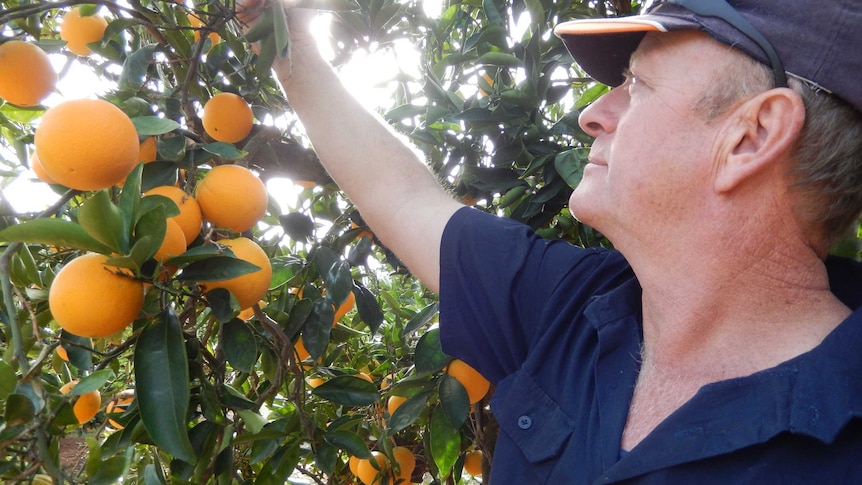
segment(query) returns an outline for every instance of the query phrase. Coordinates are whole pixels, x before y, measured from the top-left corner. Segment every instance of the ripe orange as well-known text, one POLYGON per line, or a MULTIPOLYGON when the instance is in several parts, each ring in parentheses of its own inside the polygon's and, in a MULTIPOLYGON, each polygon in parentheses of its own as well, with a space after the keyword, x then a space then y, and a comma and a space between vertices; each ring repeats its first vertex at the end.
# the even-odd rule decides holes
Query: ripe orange
POLYGON ((355 305, 355 296, 351 290, 348 295, 346 300, 336 309, 334 316, 333 323, 334 327, 340 319, 350 311, 352 310, 355 305))
POLYGON ((79 190, 100 190, 121 183, 138 163, 139 145, 137 132, 130 118, 116 106, 104 100, 92 99, 74 99, 58 104, 45 112, 35 133, 34 141, 39 159, 48 175, 64 186, 79 190))
POLYGON ((349 469, 355 477, 358 473, 358 465, 361 460, 359 457, 355 456, 350 456, 348 463, 349 469))
POLYGON ((469 452, 465 456, 464 467, 464 471, 473 476, 482 476, 482 461, 483 455, 482 451, 478 450, 474 450, 469 452))
POLYGON ((390 483, 410 483, 412 475, 416 465, 416 461, 413 452, 409 448, 402 446, 397 446, 392 449, 392 454, 394 459, 398 465, 398 472, 396 475, 393 469, 394 481, 390 481, 390 483))
POLYGON ((67 42, 66 47, 74 53, 80 56, 88 56, 91 52, 88 46, 89 43, 97 42, 101 40, 108 25, 106 20, 102 17, 97 15, 87 16, 81 16, 79 7, 75 7, 63 16, 60 26, 60 37, 67 42))
POLYGON ((138 161, 148 163, 156 160, 157 156, 157 138, 153 136, 149 136, 139 143, 139 152, 138 161))
POLYGON ((181 228, 188 244, 194 241, 199 235, 203 218, 200 207, 195 198, 178 187, 172 186, 158 186, 144 193, 143 196, 154 195, 160 195, 169 198, 179 207, 180 214, 170 218, 177 222, 181 228))
POLYGON ((166 232, 163 240, 159 248, 154 255, 154 259, 160 263, 162 263, 171 258, 179 255, 185 252, 187 247, 186 238, 180 225, 172 218, 166 219, 166 232))
POLYGON ((371 459, 360 459, 357 465, 357 471, 356 475, 364 485, 378 485, 383 483, 382 477, 390 472, 391 466, 389 458, 381 452, 373 450, 371 459), (371 462, 372 458, 377 464, 378 468, 375 468, 371 462))
POLYGON ((56 275, 49 290, 49 307, 54 318, 61 327, 75 335, 94 338, 108 336, 120 331, 133 322, 143 308, 144 296, 143 284, 126 275, 129 271, 104 264, 107 256, 95 253, 90 253, 78 257, 65 265, 56 275))
POLYGON ((46 53, 36 45, 16 39, 0 44, 0 97, 10 103, 25 107, 37 105, 55 90, 58 79, 58 75, 54 70, 46 53))
POLYGON ((463 361, 459 359, 454 359, 449 364, 446 372, 457 380, 463 385, 467 392, 470 403, 473 404, 482 399, 487 393, 490 387, 489 381, 483 377, 480 373, 463 361))
MULTIPOLYGON (((97 389, 95 390, 78 396, 73 405, 73 411, 80 424, 82 425, 92 420, 98 412, 101 406, 101 396, 97 389)), ((62 386, 59 390, 64 395, 69 394, 77 384, 79 380, 72 380, 62 386)))
POLYGON ((294 180, 293 183, 305 189, 310 189, 318 185, 316 182, 307 180, 294 180))
MULTIPOLYGON (((254 307, 252 306, 242 310, 237 316, 239 319, 247 321, 254 317, 255 313, 254 312, 254 307)), ((257 303, 259 307, 262 308, 266 306, 266 301, 261 300, 257 303)))
POLYGON ((229 290, 234 296, 239 304, 240 308, 247 308, 262 299, 268 290, 272 277, 272 268, 268 257, 261 247, 253 241, 243 236, 235 239, 219 240, 218 244, 225 246, 231 250, 237 258, 251 263, 261 268, 256 271, 226 280, 214 281, 203 281, 199 282, 204 292, 210 291, 216 288, 223 288, 229 290))
MULTIPOLYGON (((108 403, 105 411, 107 414, 116 413, 124 413, 134 400, 134 390, 130 389, 127 389, 115 395, 108 403)), ((124 426, 114 420, 109 418, 108 423, 116 429, 124 429, 124 426)))
POLYGON ((46 183, 50 184, 54 184, 58 183, 45 171, 44 167, 39 159, 35 151, 31 157, 30 165, 31 163, 31 168, 38 179, 46 183))
POLYGON ((63 347, 58 345, 55 349, 55 351, 60 358, 64 361, 69 361, 69 358, 67 350, 63 347))
POLYGON ((405 402, 406 402, 407 398, 402 396, 393 395, 388 398, 387 403, 387 411, 391 417, 397 409, 399 407, 405 402))
POLYGON ((245 139, 252 130, 254 117, 251 109, 243 98, 233 93, 223 92, 211 97, 203 106, 202 124, 206 133, 216 141, 235 143, 245 139))
POLYGON ((319 377, 313 377, 308 379, 308 384, 313 388, 315 388, 319 386, 325 382, 325 380, 319 377))
MULTIPOLYGON (((205 22, 201 18, 194 14, 190 13, 188 16, 188 20, 191 26, 196 29, 193 32, 195 42, 200 41, 201 33, 200 29, 205 26, 205 22)), ((211 31, 207 36, 211 43, 211 48, 220 42, 221 38, 219 34, 215 31, 211 31)))
POLYGON ((235 232, 242 232, 250 229, 265 215, 268 204, 268 196, 266 187, 256 174, 244 167, 237 165, 220 165, 211 169, 196 186, 195 197, 200 206, 204 218, 217 228, 229 229, 235 232))
POLYGON ((359 372, 354 376, 360 378, 367 381, 371 383, 373 383, 373 378, 368 374, 364 372, 359 372))
POLYGON ((302 338, 300 337, 294 346, 296 351, 297 356, 297 360, 301 362, 307 359, 310 355, 304 345, 302 338))

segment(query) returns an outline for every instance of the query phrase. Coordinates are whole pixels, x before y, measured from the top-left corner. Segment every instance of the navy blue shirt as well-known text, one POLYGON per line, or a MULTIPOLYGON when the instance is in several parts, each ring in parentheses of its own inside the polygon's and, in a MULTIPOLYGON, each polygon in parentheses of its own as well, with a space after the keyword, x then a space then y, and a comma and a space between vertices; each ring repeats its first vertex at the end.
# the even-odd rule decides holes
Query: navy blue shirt
POLYGON ((564 242, 543 240, 522 224, 467 208, 459 210, 446 225, 441 248, 440 321, 443 350, 471 364, 497 386, 490 406, 501 428, 493 458, 491 478, 493 485, 611 483, 862 483, 862 309, 862 264, 832 257, 827 262, 833 292, 855 312, 816 348, 775 367, 747 376, 706 385, 628 453, 620 454, 620 442, 639 367, 638 357, 642 340, 641 289, 627 262, 617 251, 582 249, 564 242))

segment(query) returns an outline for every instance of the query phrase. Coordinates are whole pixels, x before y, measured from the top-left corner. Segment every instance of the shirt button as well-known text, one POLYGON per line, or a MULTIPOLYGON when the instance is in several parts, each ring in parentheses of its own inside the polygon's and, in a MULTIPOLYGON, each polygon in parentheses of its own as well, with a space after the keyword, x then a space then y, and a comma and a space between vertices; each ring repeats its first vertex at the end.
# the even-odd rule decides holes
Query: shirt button
POLYGON ((529 416, 525 415, 523 415, 518 418, 518 424, 519 428, 524 430, 529 429, 532 425, 532 420, 529 416))

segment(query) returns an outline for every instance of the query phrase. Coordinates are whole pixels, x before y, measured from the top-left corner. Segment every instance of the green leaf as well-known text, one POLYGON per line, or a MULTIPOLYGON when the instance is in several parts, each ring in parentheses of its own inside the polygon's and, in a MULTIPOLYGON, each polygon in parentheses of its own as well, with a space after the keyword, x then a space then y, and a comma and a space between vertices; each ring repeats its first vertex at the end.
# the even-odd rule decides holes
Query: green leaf
POLYGON ((204 151, 211 153, 227 160, 239 160, 246 156, 249 153, 237 149, 233 144, 224 142, 215 142, 207 144, 202 147, 204 151))
POLYGON ((470 404, 469 397, 465 388, 458 380, 444 373, 439 382, 438 393, 440 397, 441 404, 441 408, 445 413, 450 422, 456 427, 460 427, 466 418, 469 412, 470 404))
POLYGON ((421 415, 425 409, 430 393, 428 392, 423 392, 412 396, 402 403, 390 417, 387 422, 388 426, 388 434, 392 435, 412 425, 421 415))
POLYGON ((95 472, 89 476, 88 485, 112 485, 118 483, 128 468, 128 460, 126 456, 116 456, 100 462, 95 472))
POLYGON ((437 408, 432 414, 429 426, 430 430, 430 451, 435 463, 440 471, 440 476, 447 476, 457 460, 460 453, 461 445, 461 438, 458 429, 452 425, 443 409, 437 408))
POLYGON ((513 55, 507 53, 495 51, 491 51, 484 54, 474 62, 479 65, 488 65, 500 67, 519 67, 523 66, 523 62, 518 58, 513 55))
POLYGON ((423 374, 436 372, 442 369, 452 358, 444 353, 443 353, 440 341, 440 334, 439 329, 435 328, 428 331, 420 338, 415 347, 414 360, 417 373, 423 374))
POLYGON ((250 373, 253 369, 258 356, 257 342, 254 334, 247 324, 241 320, 235 318, 223 325, 223 339, 221 339, 224 355, 227 360, 234 368, 243 372, 250 373))
POLYGON ((97 192, 80 207, 78 214, 78 222, 87 232, 91 236, 98 241, 116 252, 124 254, 129 251, 128 242, 128 233, 123 231, 123 216, 118 207, 111 201, 107 190, 102 190, 97 192))
POLYGON ((494 0, 482 0, 482 8, 485 15, 489 24, 499 26, 505 26, 506 24, 501 14, 497 8, 494 0))
POLYGON ((560 153, 555 157, 554 164, 556 170, 571 189, 577 187, 583 175, 583 170, 586 163, 586 157, 582 152, 576 149, 572 149, 560 153))
POLYGON ((373 293, 362 285, 356 284, 354 289, 356 296, 356 301, 357 311, 361 319, 370 329, 372 333, 376 333, 380 326, 384 320, 384 314, 373 293))
POLYGON ((156 444, 177 458, 188 463, 194 463, 196 459, 189 439, 186 418, 190 395, 188 363, 182 330, 178 319, 173 310, 167 309, 154 322, 144 328, 139 336, 134 353, 134 366, 136 386, 136 397, 144 426, 156 444))
POLYGON ((66 220, 51 218, 39 218, 13 225, 0 231, 0 241, 34 243, 108 254, 112 252, 111 248, 101 243, 88 234, 81 225, 66 220))
POLYGON ((334 309, 330 300, 326 298, 319 298, 313 302, 312 310, 305 322, 302 333, 304 346, 309 353, 312 360, 317 361, 324 353, 329 343, 332 324, 334 317, 334 309))
POLYGON ((429 323, 437 314, 439 308, 439 304, 437 301, 426 306, 410 319, 401 333, 402 337, 410 334, 429 323))
POLYGON ((5 402, 5 409, 4 422, 5 426, 10 427, 27 424, 33 421, 36 412, 34 404, 28 397, 21 394, 10 394, 5 402))
POLYGON ((17 384, 17 376, 15 372, 7 362, 0 361, 0 400, 6 400, 14 391, 17 384))
POLYGON ((207 245, 196 246, 187 250, 186 252, 179 256, 170 259, 165 262, 165 266, 176 266, 180 267, 194 262, 214 258, 230 251, 226 249, 220 249, 216 244, 205 244, 207 245))
POLYGON ((138 210, 141 215, 145 214, 157 207, 161 207, 164 211, 165 217, 172 217, 180 214, 179 208, 173 200, 167 197, 161 195, 151 194, 140 199, 140 204, 138 210))
POLYGON ((182 126, 175 121, 157 116, 140 116, 131 119, 136 129, 139 136, 157 136, 171 132, 180 128, 182 126))
POLYGON ((298 212, 290 212, 279 217, 279 221, 286 234, 292 239, 299 242, 306 242, 313 238, 315 226, 313 220, 305 214, 298 212))
POLYGON ((371 458, 371 453, 364 440, 352 431, 341 429, 329 430, 323 437, 326 442, 335 447, 345 450, 348 454, 362 458, 371 458))
POLYGON ((122 192, 120 193, 118 205, 123 221, 123 233, 128 234, 130 231, 136 217, 141 198, 141 176, 144 163, 139 163, 127 177, 123 186, 122 192))
MULTIPOLYGON (((260 267, 249 262, 230 256, 214 256, 206 259, 193 262, 183 268, 182 272, 178 275, 178 279, 185 281, 220 281, 230 279, 260 270, 260 267)), ((174 260, 180 258, 174 258, 168 261, 173 264, 174 260)))
POLYGON ((114 378, 115 375, 113 370, 109 369, 101 369, 80 380, 71 391, 70 395, 76 396, 85 394, 92 391, 101 389, 105 383, 114 378))
POLYGON ((353 281, 350 269, 350 264, 346 261, 341 260, 334 263, 323 276, 325 286, 327 290, 327 296, 336 307, 345 302, 353 287, 353 281))
POLYGON ((165 237, 167 228, 167 218, 164 211, 164 206, 159 205, 154 207, 142 214, 135 224, 134 231, 136 240, 131 252, 135 260, 139 266, 149 259, 153 257, 161 245, 165 237))
POLYGON ((242 419, 247 430, 253 434, 259 433, 263 428, 266 423, 266 419, 258 413, 248 409, 241 409, 236 411, 242 419))
POLYGON ((372 404, 378 400, 380 396, 376 386, 362 378, 348 375, 342 375, 330 379, 313 390, 312 393, 317 396, 344 406, 364 406, 372 404))
POLYGON ((153 61, 153 56, 158 46, 157 44, 148 44, 128 55, 123 64, 123 68, 118 82, 120 90, 125 90, 136 91, 140 89, 147 78, 147 74, 150 65, 153 61))

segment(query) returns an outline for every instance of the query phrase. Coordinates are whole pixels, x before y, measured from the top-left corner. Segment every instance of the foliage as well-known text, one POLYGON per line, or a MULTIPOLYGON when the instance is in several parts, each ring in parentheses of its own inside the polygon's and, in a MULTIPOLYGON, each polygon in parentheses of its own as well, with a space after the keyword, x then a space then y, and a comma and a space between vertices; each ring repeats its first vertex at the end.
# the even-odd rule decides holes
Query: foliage
MULTIPOLYGON (((496 431, 486 398, 471 408, 463 387, 441 371, 450 358, 442 352, 436 327, 436 297, 421 286, 380 242, 369 237, 361 217, 327 177, 268 69, 272 57, 288 53, 281 16, 274 15, 274 48, 253 51, 237 27, 233 2, 179 3, 151 0, 46 3, 6 0, 0 2, 0 34, 33 42, 66 63, 60 78, 74 65, 83 65, 109 84, 103 98, 120 107, 132 120, 141 138, 157 136, 158 160, 137 166, 121 187, 86 193, 53 186, 59 201, 39 214, 16 213, 6 199, 0 199, 0 274, 3 285, 0 378, 0 477, 7 483, 27 481, 42 473, 69 482, 112 483, 121 478, 139 483, 283 483, 296 472, 317 483, 351 483, 347 458, 406 445, 418 457, 414 478, 451 483, 468 481, 462 470, 466 451, 478 448, 491 458, 496 431), (273 193, 265 218, 245 234, 264 247, 274 271, 266 301, 244 320, 234 297, 222 289, 202 295, 196 282, 234 277, 255 269, 211 242, 236 235, 206 227, 183 254, 159 264, 152 258, 165 234, 165 220, 179 211, 166 197, 140 197, 152 187, 177 184, 190 194, 208 167, 233 162, 254 169, 263 180, 292 179, 316 184, 298 192, 296 204, 285 212, 273 193), (145 308, 131 327, 111 337, 88 340, 61 330, 51 316, 46 294, 59 268, 85 250, 110 254, 112 264, 128 269, 148 287, 145 308), (199 113, 206 101, 222 91, 238 94, 250 104, 258 122, 249 137, 235 144, 213 141, 203 130, 199 113), (94 54, 82 59, 66 50, 57 32, 64 12, 78 4, 109 19, 104 39, 89 45, 94 54), (104 406, 93 420, 79 429, 71 405, 75 397, 96 389, 108 400, 131 388, 136 398, 124 411, 107 414, 104 406), (63 443, 76 436, 85 437, 88 451, 85 467, 72 471, 62 459, 63 443), (353 292, 357 307, 332 327, 333 311, 353 292), (390 417, 384 404, 391 394, 409 398, 390 417), (301 338, 311 357, 299 363, 294 345, 301 338), (75 378, 80 380, 68 396, 58 389, 75 378), (313 376, 326 381, 314 388, 307 383, 313 376), (193 27, 189 13, 205 22, 193 27), (371 376, 373 383, 356 377, 360 372, 371 376)), ((587 245, 602 244, 601 236, 576 222, 564 207, 571 186, 578 183, 588 137, 577 127, 577 110, 605 91, 573 71, 570 58, 549 29, 559 21, 577 17, 624 14, 639 7, 625 2, 510 0, 451 1, 432 19, 415 0, 316 0, 309 3, 333 15, 331 42, 339 66, 358 50, 388 50, 405 38, 422 48, 422 79, 402 75, 391 81, 395 94, 381 114, 426 154, 429 163, 456 197, 477 207, 527 222, 544 235, 587 245)), ((0 106, 0 154, 4 186, 30 174, 34 130, 45 107, 0 106)), ((94 306, 104 295, 91 295, 94 306)))

